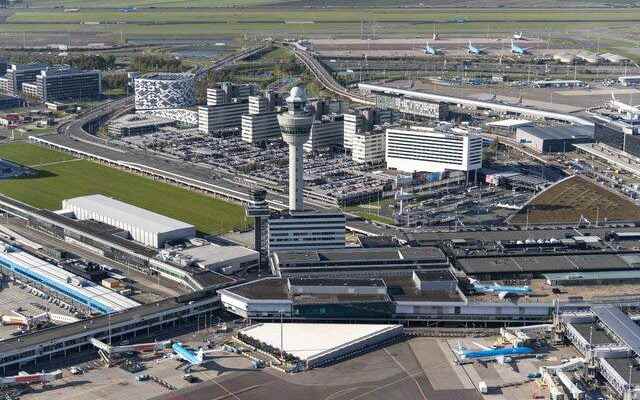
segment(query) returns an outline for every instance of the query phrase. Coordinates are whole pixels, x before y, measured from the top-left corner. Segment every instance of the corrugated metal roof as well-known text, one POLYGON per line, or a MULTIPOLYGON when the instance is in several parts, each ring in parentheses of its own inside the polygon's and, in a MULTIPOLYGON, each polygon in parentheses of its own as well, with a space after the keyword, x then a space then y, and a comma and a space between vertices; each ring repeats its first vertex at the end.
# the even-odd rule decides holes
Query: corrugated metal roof
POLYGON ((164 216, 136 206, 116 200, 100 194, 90 195, 63 200, 63 208, 67 209, 72 208, 71 205, 83 209, 94 212, 99 215, 107 216, 119 221, 126 222, 135 226, 140 227, 143 231, 153 233, 160 233, 189 228, 194 228, 194 226, 178 220, 164 216))

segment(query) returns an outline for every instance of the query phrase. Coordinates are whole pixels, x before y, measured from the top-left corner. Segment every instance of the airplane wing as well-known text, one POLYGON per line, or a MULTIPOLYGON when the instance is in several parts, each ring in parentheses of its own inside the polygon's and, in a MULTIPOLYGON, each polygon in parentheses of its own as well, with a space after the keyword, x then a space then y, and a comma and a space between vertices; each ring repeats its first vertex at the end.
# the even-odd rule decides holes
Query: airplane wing
POLYGON ((486 346, 474 341, 475 342, 472 342, 474 345, 482 349, 483 350, 490 350, 494 349, 494 347, 490 347, 486 346))

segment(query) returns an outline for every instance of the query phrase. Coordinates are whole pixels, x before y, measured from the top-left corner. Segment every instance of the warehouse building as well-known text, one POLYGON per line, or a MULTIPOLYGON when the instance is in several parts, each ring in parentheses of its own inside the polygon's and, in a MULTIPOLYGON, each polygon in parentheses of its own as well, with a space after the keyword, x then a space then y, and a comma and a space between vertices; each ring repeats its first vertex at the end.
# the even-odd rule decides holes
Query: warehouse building
POLYGON ((387 129, 386 136, 386 157, 387 167, 408 172, 442 172, 446 170, 461 171, 469 172, 482 168, 482 152, 483 140, 481 136, 439 130, 434 128, 415 126, 407 128, 395 128, 387 129))
POLYGON ((102 92, 102 81, 100 71, 84 71, 71 68, 67 69, 54 69, 42 70, 36 77, 35 84, 37 88, 37 99, 44 102, 49 101, 73 99, 73 100, 92 99, 99 97, 102 92))
POLYGON ((516 133, 516 139, 519 143, 524 144, 529 147, 540 153, 551 153, 560 152, 562 153, 575 150, 573 144, 585 143, 589 143, 593 142, 594 132, 594 128, 587 126, 554 126, 545 127, 530 125, 517 128, 516 133))
POLYGON ((134 80, 135 90, 135 110, 175 109, 186 108, 196 105, 196 103, 194 75, 190 73, 150 73, 138 78, 134 80))
POLYGON ((63 210, 73 212, 77 220, 95 220, 127 231, 131 236, 133 240, 155 248, 162 248, 166 243, 194 238, 196 233, 194 226, 108 197, 97 194, 63 200, 62 206, 63 210))

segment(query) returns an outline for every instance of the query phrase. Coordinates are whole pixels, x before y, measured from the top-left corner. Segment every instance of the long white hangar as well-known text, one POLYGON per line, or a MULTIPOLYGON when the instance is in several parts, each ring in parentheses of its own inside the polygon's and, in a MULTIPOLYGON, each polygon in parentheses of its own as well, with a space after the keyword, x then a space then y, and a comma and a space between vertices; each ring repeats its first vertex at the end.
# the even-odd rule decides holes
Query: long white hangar
POLYGON ((63 200, 62 205, 63 212, 72 212, 77 220, 94 220, 128 231, 133 240, 155 248, 161 248, 168 242, 184 240, 195 237, 196 231, 194 226, 181 221, 164 216, 100 194, 90 195, 63 200))

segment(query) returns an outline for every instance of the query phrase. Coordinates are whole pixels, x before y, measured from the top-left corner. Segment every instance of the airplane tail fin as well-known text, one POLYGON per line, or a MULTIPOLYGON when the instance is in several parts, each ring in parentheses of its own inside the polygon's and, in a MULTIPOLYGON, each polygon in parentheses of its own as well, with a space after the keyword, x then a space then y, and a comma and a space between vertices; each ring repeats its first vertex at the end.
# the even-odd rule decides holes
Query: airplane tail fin
POLYGON ((199 363, 202 363, 204 358, 204 350, 203 348, 199 348, 198 353, 197 351, 196 357, 199 363))

